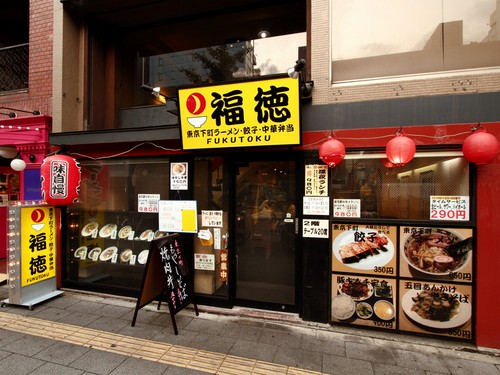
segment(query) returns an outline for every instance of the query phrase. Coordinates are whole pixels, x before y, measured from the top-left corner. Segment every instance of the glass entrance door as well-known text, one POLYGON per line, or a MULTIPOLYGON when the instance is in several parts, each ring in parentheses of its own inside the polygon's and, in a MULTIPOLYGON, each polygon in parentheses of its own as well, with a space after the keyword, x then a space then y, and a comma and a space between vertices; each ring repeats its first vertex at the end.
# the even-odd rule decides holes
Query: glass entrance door
POLYGON ((296 161, 251 161, 237 164, 235 193, 236 221, 236 281, 235 296, 237 300, 269 304, 279 304, 281 309, 293 310, 296 303, 296 267, 295 230, 296 208, 296 161))

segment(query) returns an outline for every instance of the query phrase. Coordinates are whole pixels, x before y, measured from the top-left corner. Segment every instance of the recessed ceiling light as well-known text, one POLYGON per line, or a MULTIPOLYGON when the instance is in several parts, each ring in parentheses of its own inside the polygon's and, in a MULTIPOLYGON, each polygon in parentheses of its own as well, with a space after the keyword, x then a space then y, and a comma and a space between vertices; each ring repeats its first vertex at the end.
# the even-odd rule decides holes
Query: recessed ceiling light
POLYGON ((259 31, 258 36, 260 38, 266 38, 270 36, 270 32, 265 30, 261 30, 263 31, 259 31))

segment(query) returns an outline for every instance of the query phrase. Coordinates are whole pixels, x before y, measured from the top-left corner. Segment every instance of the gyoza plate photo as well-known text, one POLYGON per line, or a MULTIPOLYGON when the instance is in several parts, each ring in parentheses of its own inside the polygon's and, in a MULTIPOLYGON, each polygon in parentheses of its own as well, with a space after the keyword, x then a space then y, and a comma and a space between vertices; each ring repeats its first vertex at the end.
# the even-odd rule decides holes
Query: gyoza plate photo
POLYGON ((118 237, 121 239, 125 239, 129 237, 129 236, 132 231, 132 227, 130 226, 125 226, 121 228, 118 233, 118 237))
POLYGON ((140 252, 137 258, 138 263, 141 264, 145 264, 147 261, 149 250, 144 250, 140 252))
POLYGON ((366 270, 373 270, 375 266, 384 266, 392 260, 395 254, 395 249, 391 240, 383 234, 378 233, 372 229, 366 228, 362 228, 355 231, 351 230, 343 232, 336 237, 333 243, 333 253, 336 259, 347 266, 355 269, 366 270), (357 232, 363 235, 365 240, 355 241, 354 235, 357 232))

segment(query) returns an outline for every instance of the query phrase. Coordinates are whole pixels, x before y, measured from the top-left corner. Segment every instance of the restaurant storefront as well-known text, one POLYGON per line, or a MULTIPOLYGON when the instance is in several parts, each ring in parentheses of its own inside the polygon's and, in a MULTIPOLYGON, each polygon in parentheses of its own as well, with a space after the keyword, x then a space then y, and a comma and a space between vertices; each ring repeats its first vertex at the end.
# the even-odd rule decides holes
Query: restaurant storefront
MULTIPOLYGON (((227 143, 218 148, 210 130, 202 134, 198 120, 189 120, 185 133, 181 125, 181 138, 136 144, 117 143, 105 150, 75 143, 70 148, 70 154, 77 155, 82 167, 81 203, 67 208, 67 227, 62 286, 121 295, 138 296, 151 241, 165 234, 161 221, 176 214, 162 212, 162 201, 177 201, 179 212, 195 210, 197 219, 193 223, 179 215, 179 227, 192 269, 194 289, 198 303, 228 307, 249 306, 297 313, 305 320, 474 341, 478 334, 478 317, 488 313, 478 307, 478 283, 487 282, 480 271, 490 267, 478 258, 482 244, 480 223, 486 231, 493 217, 476 217, 477 208, 490 196, 485 181, 492 178, 494 169, 489 165, 476 167, 463 156, 461 145, 471 131, 471 124, 404 127, 406 132, 418 145, 415 157, 403 165, 397 166, 387 161, 385 146, 397 133, 398 128, 350 129, 335 130, 335 135, 348 149, 345 158, 331 169, 319 158, 318 147, 331 136, 331 131, 300 131, 300 141, 257 147, 250 142, 237 148, 227 143), (204 138, 206 147, 188 144, 204 138)), ((188 117, 203 117, 200 101, 186 107, 188 117)), ((484 128, 496 135, 497 124, 484 124, 484 128)), ((186 104, 193 93, 189 91, 184 98, 186 104)), ((215 91, 229 87, 209 86, 215 91)), ((263 80, 260 85, 275 81, 263 80)))

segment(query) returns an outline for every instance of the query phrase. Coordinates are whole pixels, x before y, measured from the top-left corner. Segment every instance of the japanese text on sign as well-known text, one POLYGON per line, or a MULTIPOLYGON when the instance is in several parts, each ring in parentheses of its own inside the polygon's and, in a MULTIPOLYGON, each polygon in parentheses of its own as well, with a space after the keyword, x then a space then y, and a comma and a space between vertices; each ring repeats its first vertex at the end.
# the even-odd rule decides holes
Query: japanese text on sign
POLYGON ((220 148, 250 146, 292 145, 300 143, 300 113, 298 80, 287 78, 261 80, 235 84, 208 86, 179 90, 179 105, 182 141, 184 149, 220 148))
POLYGON ((21 241, 22 255, 22 269, 21 273, 22 277, 22 286, 26 286, 55 276, 56 270, 56 251, 55 218, 55 211, 53 207, 39 207, 35 208, 22 208, 22 237, 21 241))
POLYGON ((303 219, 303 237, 314 238, 329 238, 329 220, 323 219, 303 219))
POLYGON ((60 199, 68 197, 68 178, 69 162, 62 160, 53 160, 50 164, 50 191, 49 193, 52 198, 60 199))
POLYGON ((358 218, 360 217, 361 207, 361 199, 333 199, 333 216, 336 218, 347 218, 351 217, 358 218))
POLYGON ((160 199, 160 194, 138 194, 138 212, 158 212, 158 203, 160 199))
POLYGON ((304 196, 303 199, 303 211, 304 215, 318 215, 329 216, 329 201, 330 203, 329 197, 308 197, 304 196))
POLYGON ((179 310, 188 299, 187 276, 186 269, 179 242, 175 239, 166 243, 160 248, 160 253, 165 275, 166 275, 169 302, 174 309, 175 310, 179 310))
POLYGON ((202 218, 202 222, 201 226, 204 227, 222 227, 223 223, 223 211, 221 210, 202 210, 201 216, 202 218))
POLYGON ((305 196, 328 196, 328 165, 306 165, 305 176, 305 196))
POLYGON ((430 220, 444 220, 467 221, 469 220, 469 196, 430 196, 430 220))

